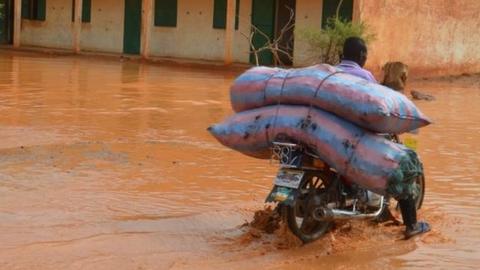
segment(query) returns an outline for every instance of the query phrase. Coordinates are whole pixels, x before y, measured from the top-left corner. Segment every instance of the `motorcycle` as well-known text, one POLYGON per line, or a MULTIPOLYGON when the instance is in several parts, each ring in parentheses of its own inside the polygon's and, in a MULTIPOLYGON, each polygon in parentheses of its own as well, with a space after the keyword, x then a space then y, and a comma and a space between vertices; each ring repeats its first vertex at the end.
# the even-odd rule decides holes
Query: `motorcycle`
MULTIPOLYGON (((383 217, 391 217, 390 206, 393 200, 389 197, 376 194, 353 183, 344 178, 316 155, 306 146, 295 143, 279 141, 273 143, 272 159, 277 161, 280 165, 272 190, 265 200, 269 203, 276 203, 278 212, 292 233, 305 243, 311 242, 321 237, 328 232, 335 220, 345 220, 362 219, 379 220, 383 217)), ((416 199, 416 206, 419 210, 423 202, 425 187, 425 179, 423 175, 414 179, 420 193, 416 199)), ((391 140, 399 140, 395 137, 391 140)))

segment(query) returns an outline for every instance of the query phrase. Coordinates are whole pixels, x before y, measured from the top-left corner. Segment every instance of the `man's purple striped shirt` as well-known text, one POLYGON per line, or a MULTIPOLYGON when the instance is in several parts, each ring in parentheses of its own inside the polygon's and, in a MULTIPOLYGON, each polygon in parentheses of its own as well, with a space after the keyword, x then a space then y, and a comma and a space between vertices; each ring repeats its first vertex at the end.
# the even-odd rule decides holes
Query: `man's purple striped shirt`
POLYGON ((366 80, 374 83, 378 83, 372 74, 372 73, 366 70, 359 66, 356 62, 347 60, 342 60, 340 64, 336 66, 348 74, 349 74, 360 77, 366 80))

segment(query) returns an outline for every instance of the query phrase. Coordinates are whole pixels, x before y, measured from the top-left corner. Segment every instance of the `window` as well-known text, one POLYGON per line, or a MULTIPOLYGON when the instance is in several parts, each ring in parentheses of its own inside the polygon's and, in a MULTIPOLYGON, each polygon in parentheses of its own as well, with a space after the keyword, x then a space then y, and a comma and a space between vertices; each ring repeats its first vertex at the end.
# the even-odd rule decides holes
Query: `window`
POLYGON ((155 0, 155 12, 154 25, 157 26, 176 27, 177 25, 177 0, 155 0))
MULTIPOLYGON (((336 16, 337 7, 340 2, 340 0, 323 0, 322 17, 322 28, 326 28, 328 24, 328 19, 336 16)), ((343 0, 342 4, 339 10, 339 17, 343 20, 350 21, 352 20, 353 10, 353 0, 343 0)))
MULTIPOLYGON (((91 20, 91 0, 83 0, 82 5, 82 22, 85 23, 89 23, 91 20)), ((74 22, 75 14, 75 0, 72 0, 72 22, 74 22)))
POLYGON ((22 0, 21 5, 22 3, 22 18, 26 19, 33 20, 45 21, 46 15, 46 0, 22 0))
MULTIPOLYGON (((226 28, 227 6, 227 0, 214 0, 214 7, 213 24, 213 28, 218 29, 224 29, 226 28)), ((239 30, 238 29, 239 25, 239 9, 240 1, 236 0, 235 23, 235 29, 239 30)))

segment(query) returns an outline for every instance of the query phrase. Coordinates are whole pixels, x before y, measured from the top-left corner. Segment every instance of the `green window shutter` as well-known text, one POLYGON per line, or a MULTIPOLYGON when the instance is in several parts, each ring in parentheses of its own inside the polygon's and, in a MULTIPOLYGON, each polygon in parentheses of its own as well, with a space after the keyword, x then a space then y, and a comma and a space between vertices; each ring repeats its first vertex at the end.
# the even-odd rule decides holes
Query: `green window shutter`
POLYGON ((75 20, 75 0, 72 0, 72 8, 71 17, 71 21, 74 22, 75 20))
MULTIPOLYGON (((213 28, 218 29, 224 29, 226 28, 227 6, 227 0, 214 0, 214 7, 213 24, 213 28)), ((236 0, 235 21, 235 29, 238 29, 239 25, 239 12, 240 0, 236 0)))
POLYGON ((227 0, 214 0, 213 24, 213 28, 218 29, 225 29, 226 27, 227 0))
MULTIPOLYGON (((328 24, 328 19, 336 16, 336 12, 338 4, 339 4, 340 0, 323 0, 322 17, 322 28, 326 28, 328 24)), ((339 10, 339 16, 342 20, 351 21, 352 21, 353 13, 353 0, 343 0, 343 2, 339 10)))
MULTIPOLYGON (((91 20, 91 0, 83 0, 82 5, 82 22, 85 23, 89 23, 91 20)), ((75 18, 75 0, 72 0, 72 22, 74 22, 75 18)))
POLYGON ((239 18, 240 4, 240 0, 236 0, 236 6, 235 17, 236 15, 235 20, 235 29, 238 30, 239 26, 239 18))
POLYGON ((82 22, 87 23, 91 22, 91 0, 83 0, 82 9, 82 22))
POLYGON ((155 0, 155 15, 154 24, 155 26, 159 26, 176 27, 177 23, 177 0, 155 0))
POLYGON ((21 17, 24 19, 30 19, 30 0, 22 0, 21 5, 22 10, 21 11, 21 17))
POLYGON ((38 20, 45 21, 46 17, 46 0, 37 0, 36 3, 37 4, 36 8, 36 12, 35 17, 34 19, 38 20))

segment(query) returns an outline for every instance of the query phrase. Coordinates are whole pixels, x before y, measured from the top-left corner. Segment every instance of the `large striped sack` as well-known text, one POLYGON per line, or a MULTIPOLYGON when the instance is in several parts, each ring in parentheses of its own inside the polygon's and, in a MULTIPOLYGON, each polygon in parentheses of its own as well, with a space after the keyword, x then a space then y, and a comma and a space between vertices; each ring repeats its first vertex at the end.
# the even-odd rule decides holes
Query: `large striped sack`
POLYGON ((272 142, 281 137, 293 138, 297 142, 308 146, 325 162, 349 180, 380 194, 387 193, 398 198, 410 195, 415 195, 415 188, 413 184, 413 178, 419 175, 422 171, 421 165, 414 151, 402 145, 390 141, 381 136, 363 129, 327 112, 317 109, 304 106, 284 105, 275 105, 238 113, 219 124, 214 125, 208 128, 211 134, 223 145, 247 155, 258 158, 267 159, 271 157, 271 150, 272 142))
POLYGON ((344 73, 340 70, 329 65, 323 64, 305 68, 293 69, 286 69, 263 67, 254 67, 244 73, 237 78, 230 90, 232 106, 235 112, 239 112, 268 105, 280 104, 301 105, 313 106, 335 114, 364 128, 374 132, 400 134, 428 125, 432 122, 416 107, 414 103, 402 94, 379 84, 369 82, 359 77, 344 73))

